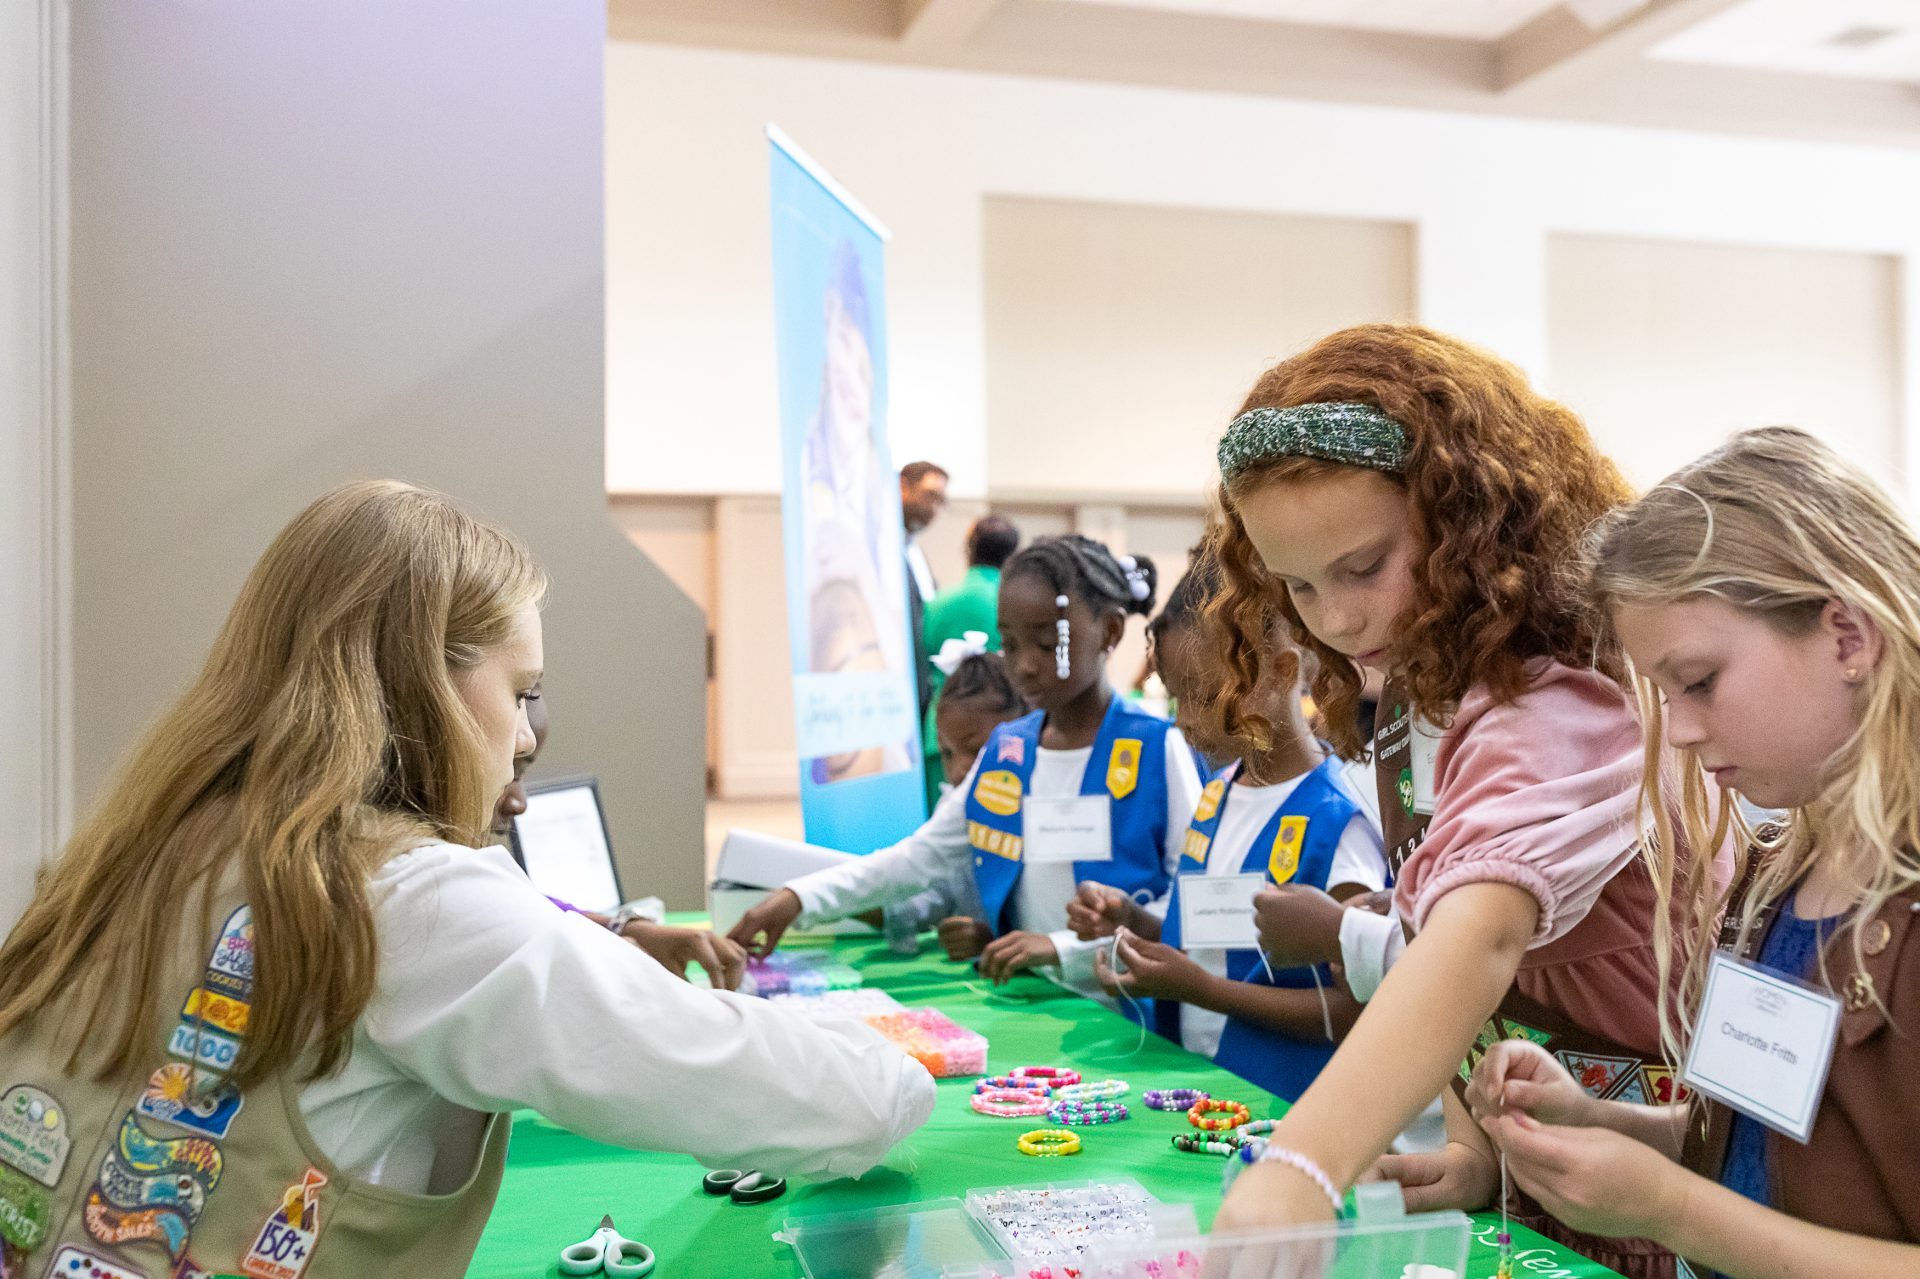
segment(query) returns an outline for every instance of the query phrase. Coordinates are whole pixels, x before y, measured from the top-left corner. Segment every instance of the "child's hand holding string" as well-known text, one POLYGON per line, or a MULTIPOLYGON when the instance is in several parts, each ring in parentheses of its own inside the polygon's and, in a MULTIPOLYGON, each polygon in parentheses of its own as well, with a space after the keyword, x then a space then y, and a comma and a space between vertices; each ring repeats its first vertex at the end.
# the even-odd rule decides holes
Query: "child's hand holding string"
POLYGON ((1051 938, 1045 934, 1016 930, 1000 936, 987 945, 980 955, 979 970, 993 985, 1005 985, 1015 973, 1029 968, 1059 963, 1059 954, 1051 938))
POLYGON ((1572 1077, 1565 1066, 1538 1044, 1524 1040, 1506 1040, 1490 1047, 1477 1064, 1464 1096, 1476 1123, 1516 1111, 1523 1112, 1542 1123, 1572 1126, 1591 1126, 1599 1122, 1596 1099, 1572 1077))
POLYGON ((1160 920, 1131 897, 1119 889, 1093 881, 1084 881, 1079 884, 1075 897, 1067 903, 1067 925, 1082 941, 1089 941, 1112 936, 1123 929, 1151 939, 1157 939, 1160 933, 1160 920))
POLYGON ((1327 893, 1305 885, 1291 884, 1265 886, 1254 898, 1255 916, 1260 948, 1274 967, 1293 967, 1335 962, 1341 960, 1340 927, 1345 907, 1327 893))
POLYGON ((1109 961, 1106 947, 1095 953, 1095 970, 1103 988, 1117 997, 1129 995, 1135 998, 1162 998, 1196 1003, 1215 978, 1182 951, 1161 942, 1139 938, 1124 928, 1117 936, 1115 948, 1127 971, 1117 973, 1109 961))

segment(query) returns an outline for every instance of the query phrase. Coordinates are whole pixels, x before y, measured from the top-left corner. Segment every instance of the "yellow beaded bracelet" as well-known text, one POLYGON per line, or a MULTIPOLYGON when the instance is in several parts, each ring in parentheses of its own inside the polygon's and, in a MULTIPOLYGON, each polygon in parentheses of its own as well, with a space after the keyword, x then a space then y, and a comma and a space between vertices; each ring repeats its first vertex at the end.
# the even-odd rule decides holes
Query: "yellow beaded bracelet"
POLYGON ((1081 1141, 1078 1135, 1063 1129, 1040 1129, 1023 1134, 1016 1143, 1020 1152, 1026 1155, 1040 1157, 1073 1155, 1081 1151, 1081 1141))

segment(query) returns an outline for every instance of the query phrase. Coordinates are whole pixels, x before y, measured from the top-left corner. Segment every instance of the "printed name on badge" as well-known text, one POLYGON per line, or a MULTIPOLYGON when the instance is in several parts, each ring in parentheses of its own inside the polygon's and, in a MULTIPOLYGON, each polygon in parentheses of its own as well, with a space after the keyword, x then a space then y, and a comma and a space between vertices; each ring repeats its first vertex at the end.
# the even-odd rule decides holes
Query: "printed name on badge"
POLYGON ((1257 949, 1258 939, 1253 898, 1268 882, 1261 874, 1216 875, 1189 874, 1181 877, 1179 888, 1181 919, 1181 943, 1184 948, 1219 949, 1257 949))
POLYGON ((1105 794, 1085 797, 1043 798, 1029 795, 1022 812, 1024 857, 1028 863, 1103 862, 1112 861, 1110 804, 1105 794))
POLYGON ((1841 1015, 1840 1001, 1831 995, 1721 952, 1711 958, 1683 1078, 1686 1084, 1801 1143, 1808 1141, 1826 1080, 1841 1015))

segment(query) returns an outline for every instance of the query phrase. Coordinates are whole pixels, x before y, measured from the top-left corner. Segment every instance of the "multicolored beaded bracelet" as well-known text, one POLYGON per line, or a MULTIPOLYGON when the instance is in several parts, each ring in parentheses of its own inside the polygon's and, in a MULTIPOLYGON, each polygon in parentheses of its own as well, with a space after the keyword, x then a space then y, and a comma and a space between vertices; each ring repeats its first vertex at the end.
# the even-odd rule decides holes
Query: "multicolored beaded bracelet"
POLYGON ((1053 1088, 1058 1088, 1080 1084, 1082 1077, 1079 1072, 1071 1069, 1045 1066, 1021 1066, 1009 1072, 1009 1078, 1020 1080, 1037 1080, 1053 1088))
POLYGON ((1274 1131, 1277 1125, 1277 1121, 1270 1119, 1264 1119, 1243 1123, 1232 1130, 1233 1135, 1241 1138, 1243 1142, 1257 1136, 1269 1135, 1274 1131))
POLYGON ((1017 1149, 1023 1154, 1038 1157, 1064 1156, 1076 1154, 1081 1150, 1081 1139, 1072 1132, 1060 1129, 1040 1129, 1023 1134, 1016 1142, 1017 1149))
POLYGON ((1166 1090, 1147 1090, 1143 1095, 1143 1101, 1150 1108, 1163 1111, 1185 1111, 1198 1101, 1209 1099, 1211 1094, 1201 1090, 1185 1088, 1166 1090))
POLYGON ((1129 1117, 1129 1111, 1124 1104, 1116 1102, 1070 1102, 1056 1101, 1047 1111, 1048 1117, 1057 1123, 1076 1126, 1100 1125, 1122 1121, 1129 1117))
POLYGON ((1174 1134, 1170 1143, 1177 1149, 1192 1153, 1205 1153, 1230 1156, 1245 1144, 1230 1134, 1224 1134, 1214 1139, 1197 1134, 1183 1134, 1174 1134))
POLYGON ((1209 1098, 1195 1103, 1187 1112, 1188 1121, 1195 1127, 1204 1131, 1225 1131, 1251 1121, 1251 1111, 1243 1104, 1236 1101, 1209 1098), (1220 1113, 1225 1117, 1217 1118, 1208 1118, 1212 1113, 1220 1113))
POLYGON ((1008 1075, 1010 1076, 990 1076, 977 1082, 974 1090, 976 1094, 996 1089, 1011 1089, 1025 1091, 1044 1097, 1051 1094, 1051 1086, 1042 1079, 1008 1075))
POLYGON ((1049 1102, 1043 1097, 1030 1091, 1021 1089, 990 1089, 977 1092, 969 1098, 970 1106, 976 1113, 994 1117, 1028 1117, 1048 1114, 1049 1102))
POLYGON ((1057 1088, 1054 1095, 1056 1101, 1079 1103, 1108 1100, 1126 1095, 1130 1087, 1126 1080, 1118 1079, 1108 1079, 1089 1083, 1083 1083, 1057 1088))

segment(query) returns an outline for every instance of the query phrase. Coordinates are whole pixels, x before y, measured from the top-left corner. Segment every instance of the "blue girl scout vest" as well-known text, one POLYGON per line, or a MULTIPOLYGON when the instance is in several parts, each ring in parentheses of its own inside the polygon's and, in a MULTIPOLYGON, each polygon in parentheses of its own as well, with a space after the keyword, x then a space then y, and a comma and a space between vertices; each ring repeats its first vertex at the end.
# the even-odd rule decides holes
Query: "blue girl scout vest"
MULTIPOLYGON (((1111 862, 1074 862, 1076 881, 1093 880, 1135 895, 1143 888, 1154 899, 1166 894, 1170 882, 1164 863, 1167 802, 1165 735, 1171 727, 1168 721, 1131 707, 1116 693, 1112 698, 1092 747, 1079 792, 1082 797, 1106 794, 1110 798, 1111 862)), ((1044 712, 1036 711, 995 728, 984 747, 974 784, 966 801, 968 840, 973 850, 974 873, 987 921, 997 936, 1006 930, 1006 908, 1023 868, 1023 803, 1037 756, 1044 712)))
MULTIPOLYGON (((1298 883, 1326 890, 1339 840, 1360 808, 1334 780, 1342 761, 1332 755, 1300 781, 1246 851, 1233 873, 1264 873, 1271 883, 1298 883)), ((1335 1052, 1333 1043, 1305 1041, 1231 1017, 1225 1023, 1214 1061, 1219 1065, 1285 1099, 1296 1100, 1335 1052)), ((1179 883, 1187 874, 1204 875, 1240 763, 1232 762, 1209 780, 1191 821, 1161 940, 1170 946, 1181 947, 1179 883)), ((1307 988, 1314 983, 1311 967, 1276 969, 1271 981, 1257 949, 1229 950, 1226 974, 1233 980, 1286 988, 1307 988)), ((1180 1003, 1155 1000, 1155 1030, 1163 1036, 1179 1041, 1180 1003)), ((1332 975, 1322 966, 1318 977, 1323 986, 1332 987, 1332 975)))

